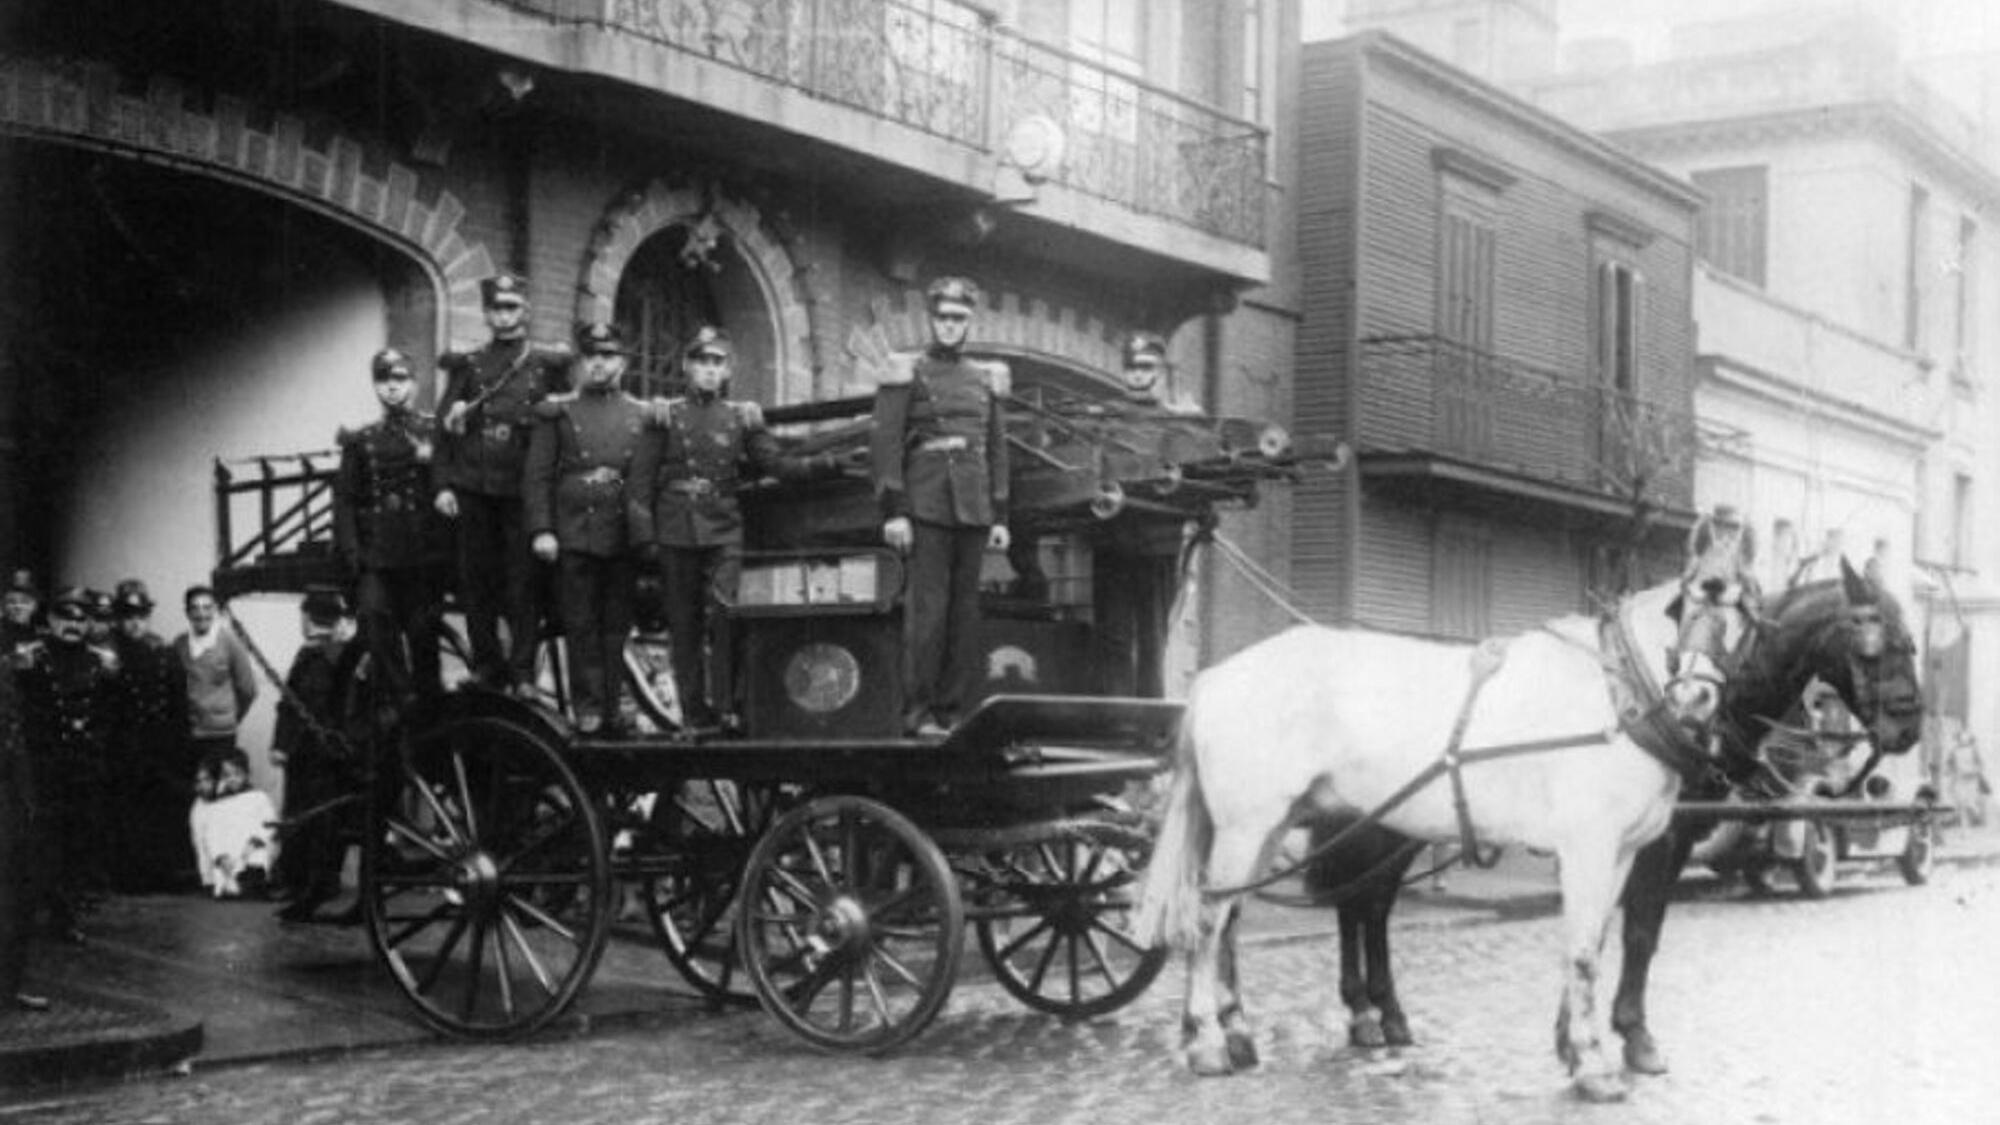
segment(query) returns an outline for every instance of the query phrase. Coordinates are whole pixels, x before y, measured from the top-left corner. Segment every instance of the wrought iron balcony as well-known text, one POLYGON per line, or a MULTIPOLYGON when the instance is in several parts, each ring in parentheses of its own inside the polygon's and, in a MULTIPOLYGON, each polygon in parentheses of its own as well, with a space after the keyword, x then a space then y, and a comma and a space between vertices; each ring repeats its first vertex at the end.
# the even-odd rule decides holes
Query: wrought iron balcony
POLYGON ((1362 341, 1360 381, 1363 448, 1429 453, 1536 481, 1626 499, 1642 496, 1653 502, 1684 503, 1690 494, 1698 433, 1689 405, 1670 405, 1615 391, 1607 387, 1473 349, 1432 335, 1375 337, 1362 341))
POLYGON ((1264 247, 1266 129, 1129 75, 995 26, 992 12, 961 0, 494 0, 562 25, 598 27, 718 64, 892 121, 982 153, 991 153, 1019 122, 1044 117, 1061 131, 1066 155, 1049 179, 1068 188, 1247 246, 1264 247))

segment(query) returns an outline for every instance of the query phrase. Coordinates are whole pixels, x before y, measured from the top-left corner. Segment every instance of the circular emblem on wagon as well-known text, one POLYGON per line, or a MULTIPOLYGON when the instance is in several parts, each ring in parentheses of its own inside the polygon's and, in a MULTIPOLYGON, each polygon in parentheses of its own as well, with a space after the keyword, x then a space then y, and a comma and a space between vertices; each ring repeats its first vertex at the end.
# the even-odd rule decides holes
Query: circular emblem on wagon
POLYGON ((801 646, 792 653, 786 664, 783 681, 787 697, 797 706, 806 711, 823 714, 839 710, 853 701, 859 693, 861 685, 861 667, 852 652, 836 643, 815 642, 801 646))
POLYGON ((1038 663, 1033 655, 1021 647, 1010 644, 1003 644, 988 653, 988 681, 1010 681, 1026 684, 1036 684, 1039 680, 1038 663))

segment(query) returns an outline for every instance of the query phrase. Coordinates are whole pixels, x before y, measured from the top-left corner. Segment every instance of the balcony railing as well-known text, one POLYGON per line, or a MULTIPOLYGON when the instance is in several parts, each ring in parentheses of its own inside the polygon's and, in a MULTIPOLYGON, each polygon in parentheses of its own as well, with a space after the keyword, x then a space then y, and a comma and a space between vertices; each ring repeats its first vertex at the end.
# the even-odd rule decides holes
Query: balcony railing
POLYGON ((1263 247, 1266 129, 1097 63, 997 28, 989 11, 959 0, 496 0, 563 25, 595 25, 719 64, 987 153, 1019 122, 1045 116, 1063 130, 1067 156, 1049 178, 1075 190, 1249 246, 1263 247))
POLYGON ((1427 451, 1548 482, 1629 499, 1639 494, 1654 502, 1684 502, 1690 492, 1697 436, 1693 415, 1687 406, 1662 404, 1541 368, 1475 350, 1434 336, 1390 336, 1363 341, 1361 367, 1364 445, 1427 451))

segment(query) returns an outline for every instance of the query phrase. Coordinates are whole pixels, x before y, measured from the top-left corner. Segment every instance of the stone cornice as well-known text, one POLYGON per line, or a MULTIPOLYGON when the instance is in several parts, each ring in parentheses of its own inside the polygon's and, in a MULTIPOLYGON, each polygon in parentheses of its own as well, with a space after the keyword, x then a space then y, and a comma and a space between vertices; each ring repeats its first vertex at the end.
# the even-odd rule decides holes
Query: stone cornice
POLYGON ((1847 400, 1829 396, 1793 380, 1756 367, 1729 356, 1707 353, 1696 356, 1697 366, 1703 377, 1789 408, 1807 409, 1848 426, 1909 447, 1914 454, 1920 452, 1944 436, 1940 429, 1921 425, 1847 400))
POLYGON ((1960 185, 1983 204, 2000 207, 2000 175, 1957 150, 1911 112, 1889 101, 1869 101, 1609 130, 1603 135, 1642 159, 1700 150, 1842 136, 1872 136, 1904 149, 1948 180, 1960 185))

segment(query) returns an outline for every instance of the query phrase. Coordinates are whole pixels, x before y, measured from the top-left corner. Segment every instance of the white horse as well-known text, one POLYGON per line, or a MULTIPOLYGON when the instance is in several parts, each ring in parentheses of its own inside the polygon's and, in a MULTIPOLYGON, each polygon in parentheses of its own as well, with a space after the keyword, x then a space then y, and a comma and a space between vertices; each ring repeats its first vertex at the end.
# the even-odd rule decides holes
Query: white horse
MULTIPOLYGON (((1598 997, 1601 950, 1634 854, 1669 827, 1682 776, 1619 729, 1619 710, 1653 693, 1675 694, 1666 665, 1678 633, 1668 610, 1678 582, 1629 596, 1618 611, 1640 670, 1622 674, 1593 617, 1567 617, 1508 640, 1475 696, 1475 654, 1493 650, 1355 630, 1300 626, 1243 651, 1197 676, 1182 725, 1176 770, 1153 858, 1143 879, 1133 927, 1142 940, 1189 949, 1185 1022, 1187 1063, 1199 1074, 1223 1074, 1256 1064, 1256 1053, 1238 989, 1232 924, 1241 893, 1266 870, 1284 833, 1321 815, 1375 813, 1445 755, 1461 722, 1463 752, 1478 759, 1481 749, 1554 741, 1560 748, 1504 754, 1464 764, 1462 778, 1469 823, 1479 842, 1512 844, 1556 853, 1564 911, 1564 987, 1556 1031, 1558 1055, 1577 1077, 1577 1093, 1591 1100, 1616 1100, 1627 1090, 1601 1042, 1598 997)), ((1459 839, 1463 828, 1449 776, 1440 776, 1381 815, 1382 825, 1414 838, 1459 839)))

